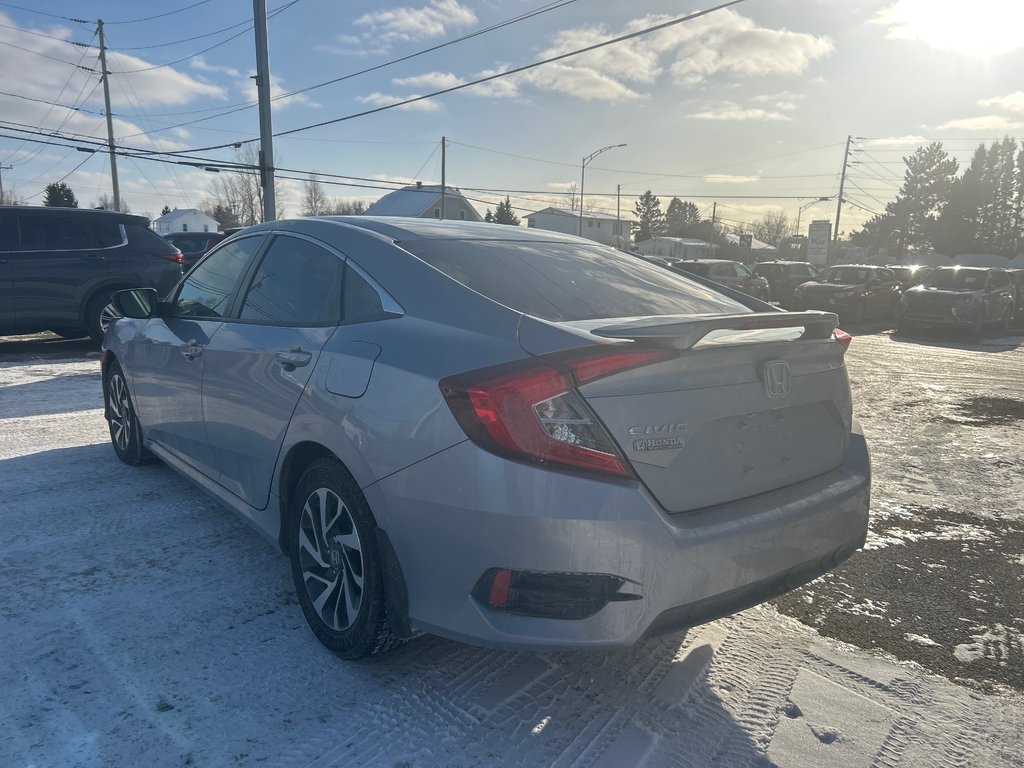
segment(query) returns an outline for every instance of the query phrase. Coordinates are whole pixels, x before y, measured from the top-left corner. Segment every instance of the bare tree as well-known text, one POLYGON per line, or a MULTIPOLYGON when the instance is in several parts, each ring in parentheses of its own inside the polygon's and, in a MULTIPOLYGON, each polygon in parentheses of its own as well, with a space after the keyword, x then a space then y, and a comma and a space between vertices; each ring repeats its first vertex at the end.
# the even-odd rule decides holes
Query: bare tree
POLYGON ((338 198, 331 198, 324 213, 331 215, 362 215, 369 206, 363 200, 345 200, 338 198))
POLYGON ((567 189, 567 193, 569 197, 569 209, 574 211, 578 209, 579 205, 579 201, 578 188, 576 183, 572 182, 567 189))
POLYGON ((0 205, 20 205, 24 202, 20 195, 14 187, 4 187, 0 192, 0 205))
POLYGON ((304 185, 302 204, 302 216, 319 216, 328 213, 329 202, 322 185, 318 180, 315 173, 311 173, 304 185))
POLYGON ((119 208, 115 208, 114 202, 112 196, 106 193, 101 193, 93 205, 93 208, 95 208, 112 211, 113 210, 118 210, 123 213, 130 213, 130 209, 126 202, 122 199, 119 208))
POLYGON ((778 246, 784 238, 790 236, 793 232, 794 227, 788 216, 782 209, 765 213, 761 218, 751 224, 749 230, 754 237, 773 246, 778 246))
MULTIPOLYGON (((240 164, 251 166, 251 169, 222 172, 213 184, 211 199, 203 201, 204 210, 211 211, 218 208, 227 213, 232 220, 237 221, 237 226, 250 226, 263 221, 263 193, 258 170, 258 152, 253 144, 246 144, 236 151, 235 161, 240 164)), ((282 219, 285 214, 285 190, 275 178, 275 193, 277 216, 282 219)), ((280 165, 281 161, 279 157, 275 157, 275 165, 280 165)), ((221 226, 228 226, 223 221, 221 226)))

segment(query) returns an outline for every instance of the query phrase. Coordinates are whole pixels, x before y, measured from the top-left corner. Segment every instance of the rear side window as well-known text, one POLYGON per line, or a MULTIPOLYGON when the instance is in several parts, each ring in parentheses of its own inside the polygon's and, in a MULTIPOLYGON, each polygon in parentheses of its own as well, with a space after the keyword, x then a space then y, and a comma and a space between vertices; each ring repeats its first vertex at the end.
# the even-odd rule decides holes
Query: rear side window
POLYGON ((107 248, 121 246, 123 243, 121 228, 119 223, 112 220, 103 219, 90 221, 90 225, 94 235, 101 248, 107 248))
POLYGON ((558 242, 423 240, 403 243, 402 247, 456 281, 494 301, 521 312, 552 321, 570 321, 650 315, 737 312, 749 311, 746 307, 706 287, 696 284, 679 274, 655 266, 610 248, 592 247, 558 242))
POLYGON ((379 318, 384 312, 380 296, 375 288, 353 268, 349 266, 346 270, 344 282, 344 293, 343 310, 345 322, 356 322, 379 318))
POLYGON ((270 324, 311 326, 337 324, 341 319, 342 280, 344 272, 344 261, 338 256, 306 240, 287 236, 277 236, 264 256, 249 286, 241 313, 241 319, 270 324))
POLYGON ((258 249, 264 237, 247 237, 230 243, 211 254, 194 268, 182 284, 174 303, 174 315, 179 316, 217 318, 225 317, 230 309, 231 298, 251 257, 258 249))
POLYGON ((98 247, 98 242, 91 228, 81 219, 73 216, 38 214, 19 214, 20 244, 20 251, 47 251, 86 250, 98 247))

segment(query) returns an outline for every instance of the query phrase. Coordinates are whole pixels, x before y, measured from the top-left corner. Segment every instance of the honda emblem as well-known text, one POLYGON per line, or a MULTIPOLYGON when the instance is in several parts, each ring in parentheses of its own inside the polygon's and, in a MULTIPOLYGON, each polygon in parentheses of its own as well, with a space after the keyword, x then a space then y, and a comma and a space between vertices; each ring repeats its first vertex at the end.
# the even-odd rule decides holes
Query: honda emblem
POLYGON ((782 359, 765 362, 762 368, 762 377, 766 393, 769 398, 779 398, 787 396, 790 391, 790 371, 789 364, 782 359))

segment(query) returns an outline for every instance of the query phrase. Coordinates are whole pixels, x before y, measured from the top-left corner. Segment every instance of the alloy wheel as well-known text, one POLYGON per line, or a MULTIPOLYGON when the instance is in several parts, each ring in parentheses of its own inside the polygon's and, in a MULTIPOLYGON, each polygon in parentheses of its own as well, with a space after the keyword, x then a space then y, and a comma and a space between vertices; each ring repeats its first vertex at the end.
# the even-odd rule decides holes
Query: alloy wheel
POLYGON ((122 316, 115 308, 112 303, 108 303, 102 309, 99 316, 99 327, 102 332, 105 333, 109 326, 116 320, 121 318, 122 316))
POLYGON ((125 380, 119 372, 115 372, 110 379, 108 387, 108 395, 109 417, 112 437, 117 447, 123 452, 127 452, 131 438, 132 422, 132 414, 130 401, 125 380))
POLYGON ((303 507, 298 530, 298 551, 302 580, 314 610, 327 627, 335 631, 345 630, 355 622, 362 602, 364 573, 361 543, 351 512, 337 493, 325 486, 310 492, 303 507))

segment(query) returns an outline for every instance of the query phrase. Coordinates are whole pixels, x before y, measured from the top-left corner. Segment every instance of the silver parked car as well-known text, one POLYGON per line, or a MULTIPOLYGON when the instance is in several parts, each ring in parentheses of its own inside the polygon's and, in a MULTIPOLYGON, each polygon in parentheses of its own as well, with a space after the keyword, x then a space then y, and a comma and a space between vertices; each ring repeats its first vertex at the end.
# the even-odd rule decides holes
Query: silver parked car
POLYGON ((829 312, 784 313, 699 277, 685 277, 587 240, 524 228, 400 218, 340 217, 281 221, 246 229, 222 243, 195 266, 163 301, 146 289, 120 292, 114 301, 125 316, 108 330, 102 362, 106 414, 116 454, 131 465, 157 457, 246 517, 289 556, 300 605, 315 635, 344 658, 363 658, 421 631, 499 648, 621 648, 654 634, 698 624, 761 602, 818 576, 852 554, 866 539, 870 478, 868 448, 853 416, 844 356, 848 339, 829 312))

